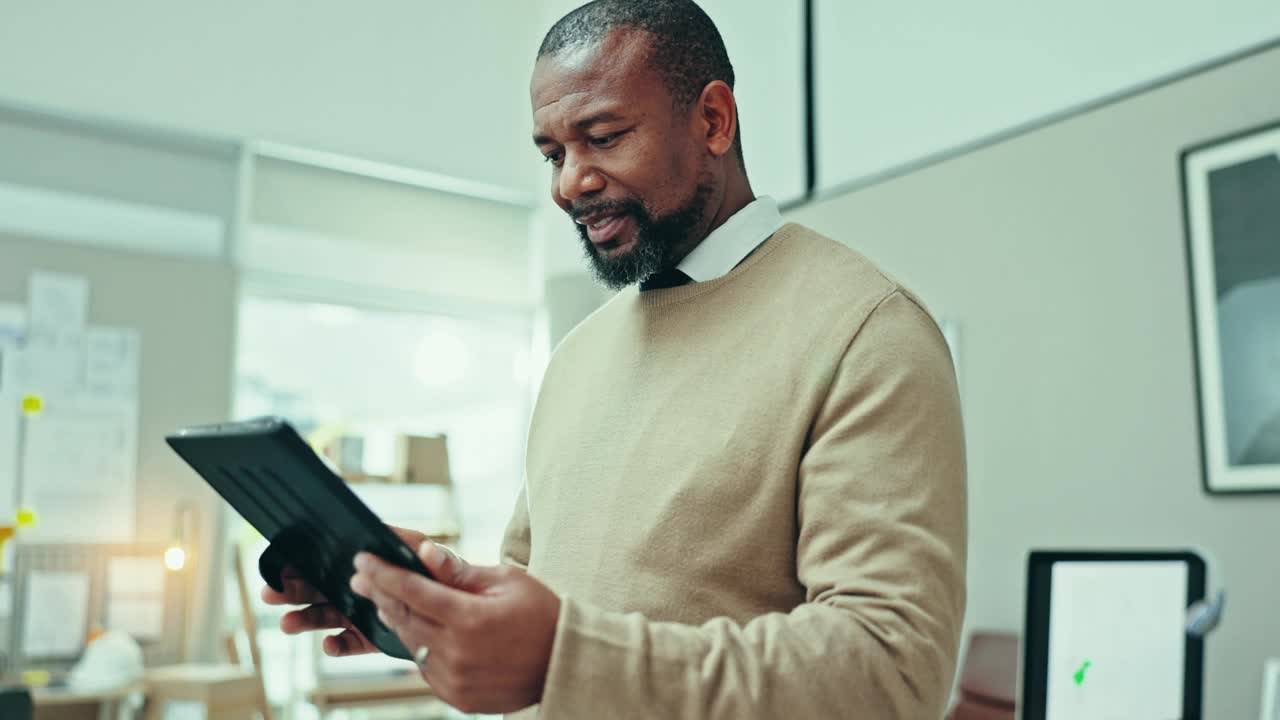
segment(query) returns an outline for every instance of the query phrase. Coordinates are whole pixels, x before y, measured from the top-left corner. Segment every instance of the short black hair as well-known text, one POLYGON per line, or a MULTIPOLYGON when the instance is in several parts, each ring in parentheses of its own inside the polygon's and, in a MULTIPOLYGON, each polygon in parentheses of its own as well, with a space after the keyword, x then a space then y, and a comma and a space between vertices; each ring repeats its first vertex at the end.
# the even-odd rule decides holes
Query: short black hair
MULTIPOLYGON (((724 81, 732 90, 735 83, 734 71, 721 35, 711 18, 693 0, 593 0, 562 17, 546 34, 538 51, 538 58, 554 54, 566 48, 593 44, 602 40, 612 31, 625 28, 645 31, 650 37, 650 55, 653 68, 658 72, 677 107, 686 110, 696 102, 707 85, 716 80, 724 81)), ((735 142, 738 159, 742 161, 740 120, 735 142)))

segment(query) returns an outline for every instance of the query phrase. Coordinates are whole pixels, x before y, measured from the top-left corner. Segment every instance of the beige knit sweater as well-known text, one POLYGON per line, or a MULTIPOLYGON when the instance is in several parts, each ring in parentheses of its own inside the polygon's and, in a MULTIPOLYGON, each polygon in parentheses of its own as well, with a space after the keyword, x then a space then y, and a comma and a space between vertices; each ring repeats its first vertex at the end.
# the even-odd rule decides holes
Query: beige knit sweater
POLYGON ((801 226, 790 223, 724 278, 663 290, 622 292, 575 329, 555 352, 538 399, 529 436, 526 485, 506 534, 504 560, 524 566, 564 598, 541 707, 522 714, 555 720, 586 718, 872 718, 939 719, 951 685, 965 598, 965 458, 958 394, 946 342, 920 302, 858 254, 801 226))

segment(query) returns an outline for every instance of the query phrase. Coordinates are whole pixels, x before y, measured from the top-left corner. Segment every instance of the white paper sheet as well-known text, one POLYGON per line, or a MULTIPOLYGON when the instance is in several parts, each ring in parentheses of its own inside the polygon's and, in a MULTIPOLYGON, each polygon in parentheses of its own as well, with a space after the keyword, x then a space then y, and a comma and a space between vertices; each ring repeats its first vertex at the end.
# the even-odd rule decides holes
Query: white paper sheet
POLYGON ((203 702, 186 700, 170 700, 165 703, 162 713, 162 720, 207 720, 207 707, 203 702))
POLYGON ((0 621, 7 621, 13 616, 13 586, 11 580, 0 580, 0 621))
POLYGON ((123 595, 110 595, 107 602, 107 629, 126 633, 140 641, 153 641, 161 638, 164 627, 164 605, 163 596, 142 597, 123 595))
POLYGON ((25 336, 27 325, 27 311, 25 306, 11 303, 0 303, 0 346, 7 341, 12 342, 21 341, 25 336))
POLYGON ((37 271, 30 276, 28 311, 29 328, 31 335, 52 338, 83 335, 87 320, 89 296, 89 282, 84 276, 37 271))
POLYGON ((137 431, 136 405, 123 401, 118 403, 94 402, 82 398, 76 401, 49 402, 43 414, 24 417, 24 441, 21 476, 21 505, 32 507, 39 513, 39 522, 23 535, 27 541, 55 543, 84 542, 130 542, 135 528, 135 486, 137 431))
POLYGON ((112 557, 108 562, 107 593, 114 595, 163 595, 165 588, 165 569, 162 558, 145 556, 135 557, 112 557))
POLYGON ((3 552, 0 552, 0 567, 2 567, 5 573, 11 573, 15 567, 17 543, 12 540, 4 544, 3 552))
POLYGON ((23 655, 29 658, 63 658, 76 656, 83 649, 87 633, 90 583, 88 574, 82 572, 36 571, 28 574, 25 579, 24 607, 25 617, 21 618, 23 638, 21 646, 23 655))
POLYGON ((0 393, 17 390, 17 380, 21 359, 19 355, 20 344, 24 339, 26 331, 26 310, 23 306, 0 302, 0 393))
POLYGON ((18 360, 16 344, 0 336, 0 394, 16 388, 16 364, 18 360))
POLYGON ((78 390, 83 383, 84 361, 84 341, 89 299, 89 283, 81 276, 36 271, 30 277, 27 331, 23 353, 22 381, 30 391, 53 393, 78 390))
POLYGON ((139 333, 132 329, 107 327, 89 327, 85 336, 85 389, 90 394, 103 397, 133 397, 137 393, 139 377, 140 341, 139 333))
POLYGON ((24 391, 46 395, 55 394, 70 394, 81 390, 84 380, 84 342, 83 335, 63 338, 56 342, 49 339, 32 337, 21 349, 17 356, 15 386, 24 391))
POLYGON ((18 460, 19 456, 20 396, 0 390, 0 525, 10 524, 16 520, 16 512, 18 505, 18 460))

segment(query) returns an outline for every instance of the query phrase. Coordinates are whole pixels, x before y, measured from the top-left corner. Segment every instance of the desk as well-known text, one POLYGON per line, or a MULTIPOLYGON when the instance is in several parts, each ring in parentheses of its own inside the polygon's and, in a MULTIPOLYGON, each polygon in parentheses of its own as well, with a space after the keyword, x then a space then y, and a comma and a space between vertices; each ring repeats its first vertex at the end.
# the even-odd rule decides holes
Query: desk
POLYGON ((259 712, 261 700, 261 687, 256 673, 231 665, 193 663, 154 669, 146 673, 149 700, 146 715, 147 720, 162 720, 169 706, 175 704, 194 705, 203 709, 203 716, 209 720, 252 720, 259 712))
POLYGON ((406 673, 402 675, 371 678, 353 678, 338 680, 329 680, 309 694, 308 699, 315 707, 322 718, 328 710, 396 704, 405 704, 433 700, 436 696, 417 673, 406 673))
POLYGON ((113 690, 94 692, 75 691, 61 688, 41 688, 31 689, 35 720, 121 720, 128 717, 126 699, 134 693, 145 693, 145 684, 138 683, 113 690))

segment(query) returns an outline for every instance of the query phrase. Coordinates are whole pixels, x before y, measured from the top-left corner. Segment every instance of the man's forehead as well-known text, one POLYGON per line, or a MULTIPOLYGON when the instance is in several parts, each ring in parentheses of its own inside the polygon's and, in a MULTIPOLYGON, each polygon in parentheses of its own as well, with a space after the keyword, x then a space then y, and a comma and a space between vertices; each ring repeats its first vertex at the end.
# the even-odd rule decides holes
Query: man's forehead
POLYGON ((536 118, 539 111, 554 104, 557 108, 573 109, 618 97, 624 93, 635 92, 637 83, 649 72, 647 39, 642 32, 624 30, 612 31, 598 42, 572 45, 539 59, 535 66, 530 85, 531 104, 536 118))

